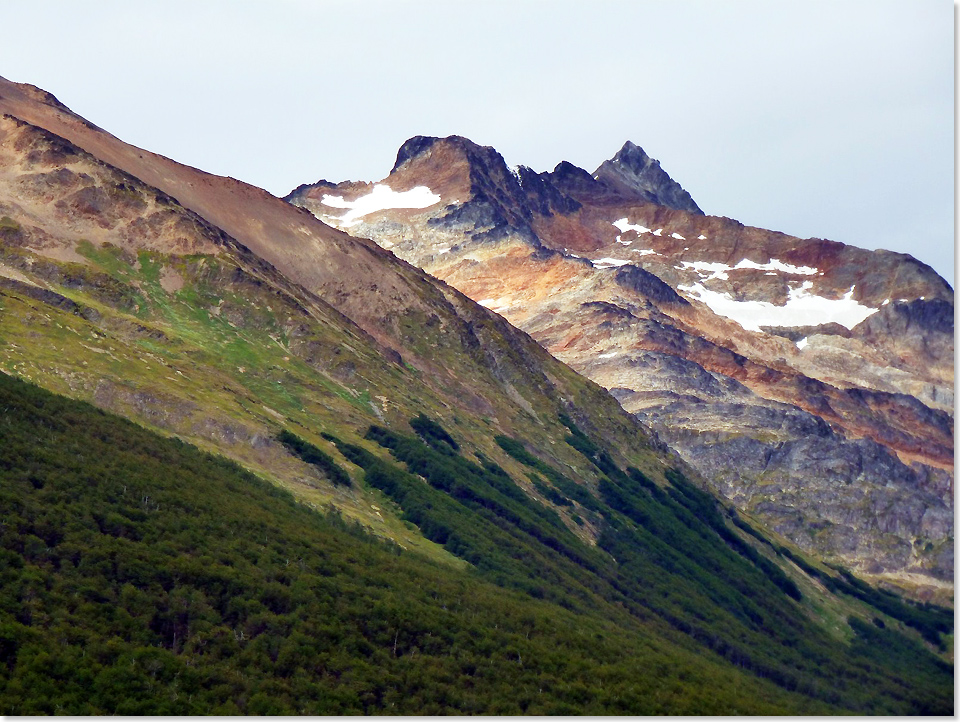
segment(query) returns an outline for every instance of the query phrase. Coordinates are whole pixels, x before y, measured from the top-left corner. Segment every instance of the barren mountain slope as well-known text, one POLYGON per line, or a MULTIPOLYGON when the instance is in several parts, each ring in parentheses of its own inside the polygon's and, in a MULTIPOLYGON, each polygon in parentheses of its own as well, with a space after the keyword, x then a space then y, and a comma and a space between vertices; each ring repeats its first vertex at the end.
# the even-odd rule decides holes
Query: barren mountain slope
POLYGON ((926 595, 952 579, 953 355, 953 290, 928 267, 908 256, 747 227, 730 219, 706 216, 662 170, 650 180, 648 156, 630 142, 592 175, 565 162, 549 173, 507 168, 497 153, 458 136, 444 139, 417 137, 403 145, 390 176, 377 184, 321 182, 296 189, 287 199, 358 237, 368 237, 447 282, 530 333, 553 354, 607 388, 739 506, 754 512, 800 545, 926 595))

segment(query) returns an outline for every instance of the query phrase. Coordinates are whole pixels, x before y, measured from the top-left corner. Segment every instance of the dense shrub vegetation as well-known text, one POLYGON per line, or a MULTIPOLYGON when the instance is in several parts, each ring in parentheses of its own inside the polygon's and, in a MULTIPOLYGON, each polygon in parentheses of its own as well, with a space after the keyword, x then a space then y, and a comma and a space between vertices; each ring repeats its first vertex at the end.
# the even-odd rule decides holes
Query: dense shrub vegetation
POLYGON ((411 426, 425 442, 435 449, 442 450, 444 444, 449 447, 452 451, 459 451, 459 446, 450 434, 439 424, 435 422, 424 414, 421 414, 409 421, 411 426))
POLYGON ((278 436, 278 440, 304 461, 318 468, 335 486, 350 486, 351 482, 348 474, 337 464, 333 458, 315 446, 284 429, 278 436))
MULTIPOLYGON (((0 374, 0 714, 200 714, 488 713, 493 714, 952 713, 952 668, 895 630, 852 617, 855 642, 844 646, 807 620, 795 597, 721 530, 714 501, 678 476, 665 491, 635 470, 604 474, 599 499, 584 491, 606 520, 598 549, 581 542, 553 509, 528 497, 503 469, 485 458, 470 462, 433 422, 413 425, 420 438, 372 426, 367 437, 389 451, 393 462, 325 433, 347 460, 363 468, 364 482, 385 491, 426 534, 475 566, 460 572, 376 539, 333 513, 320 514, 228 461, 0 374)), ((282 441, 330 476, 342 466, 292 434, 282 441)), ((566 477, 511 440, 547 470, 542 486, 566 477)), ((582 447, 600 463, 610 455, 597 448, 582 447)))
POLYGON ((576 501, 588 509, 600 510, 600 506, 587 489, 571 480, 553 467, 528 452, 521 442, 499 434, 495 439, 497 443, 505 452, 518 461, 540 472, 562 493, 568 498, 576 501))
POLYGON ((923 638, 942 649, 945 647, 940 634, 953 631, 953 616, 952 611, 928 604, 916 605, 908 602, 888 591, 872 587, 855 577, 846 569, 839 569, 839 576, 832 575, 811 565, 785 547, 779 547, 777 551, 795 563, 808 574, 816 578, 832 592, 845 594, 863 601, 890 616, 919 631, 923 638))
MULTIPOLYGON (((880 668, 864 664, 863 648, 880 640, 875 634, 857 646, 859 659, 851 658, 790 604, 803 598, 799 587, 779 566, 729 527, 714 498, 691 484, 677 468, 666 471, 670 486, 662 488, 633 467, 622 472, 605 449, 587 437, 567 416, 560 419, 571 431, 566 441, 591 461, 602 474, 599 489, 608 523, 598 543, 617 561, 617 574, 613 586, 637 606, 632 607, 640 617, 646 609, 736 664, 782 685, 830 701, 840 701, 862 692, 862 685, 874 684, 898 699, 910 699, 914 709, 937 709, 937 673, 942 663, 894 630, 882 643, 899 644, 912 652, 898 656, 882 655, 892 664, 899 659, 894 692, 885 681, 867 682, 880 668), (928 661, 916 669, 905 661, 916 652, 928 661)), ((878 591, 848 575, 857 585, 830 577, 831 589, 846 592, 923 631, 917 618, 921 612, 936 618, 940 631, 952 629, 947 610, 923 610, 885 592, 878 591)), ((501 436, 496 441, 512 457, 547 476, 556 485, 574 483, 527 450, 521 442, 501 436)), ((750 536, 770 547, 759 532, 749 529, 750 536)), ((731 523, 749 526, 731 513, 731 523)))
POLYGON ((162 439, 127 422, 0 374, 0 660, 0 714, 339 714, 351 712, 549 714, 826 710, 675 644, 620 615, 579 615, 412 555, 375 539, 334 514, 321 515, 232 464, 174 440, 162 439), (753 690, 748 701, 733 692, 738 687, 753 690))

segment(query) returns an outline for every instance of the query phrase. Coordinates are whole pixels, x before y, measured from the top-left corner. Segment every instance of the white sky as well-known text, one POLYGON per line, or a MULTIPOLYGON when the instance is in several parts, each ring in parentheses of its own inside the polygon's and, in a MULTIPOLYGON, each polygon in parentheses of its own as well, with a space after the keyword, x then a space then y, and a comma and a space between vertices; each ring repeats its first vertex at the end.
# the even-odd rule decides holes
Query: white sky
POLYGON ((83 116, 125 140, 214 173, 231 175, 280 195, 316 179, 380 180, 391 169, 399 145, 410 136, 459 134, 498 149, 508 161, 547 171, 563 159, 592 171, 630 138, 658 160, 706 212, 805 237, 823 237, 869 248, 881 247, 912 253, 954 283, 954 6, 951 0, 632 0, 470 2, 411 0, 138 1, 73 3, 33 0, 4 3, 0 76, 42 86, 83 116))

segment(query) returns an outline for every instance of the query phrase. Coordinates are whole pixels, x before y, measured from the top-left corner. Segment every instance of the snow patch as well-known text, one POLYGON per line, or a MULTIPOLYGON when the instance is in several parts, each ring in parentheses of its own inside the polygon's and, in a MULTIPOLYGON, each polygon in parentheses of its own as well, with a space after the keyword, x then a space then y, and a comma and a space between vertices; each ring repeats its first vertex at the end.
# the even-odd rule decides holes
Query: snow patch
POLYGON ((663 229, 661 228, 652 232, 652 235, 657 236, 661 236, 663 229))
POLYGON ((819 269, 813 267, 801 266, 797 266, 783 262, 777 259, 771 259, 768 263, 762 264, 754 262, 748 259, 744 258, 733 269, 750 269, 779 272, 800 275, 815 275, 819 273, 819 269))
POLYGON ((698 236, 698 240, 705 240, 707 237, 704 235, 702 234, 698 236))
POLYGON ((677 286, 679 290, 706 304, 713 312, 739 323, 745 330, 760 331, 760 326, 778 326, 783 327, 812 326, 834 322, 851 329, 879 310, 862 305, 852 298, 854 286, 841 299, 829 299, 809 293, 812 283, 806 280, 800 288, 791 288, 786 304, 779 306, 763 301, 736 301, 727 294, 709 290, 699 283, 688 286, 677 286))
POLYGON ((328 207, 348 209, 347 213, 336 218, 341 226, 348 227, 356 224, 361 217, 374 212, 391 209, 419 209, 428 207, 437 203, 441 200, 441 196, 434 193, 426 186, 418 186, 408 191, 396 192, 385 184, 376 184, 369 194, 348 202, 341 196, 324 195, 320 202, 328 207))
POLYGON ((503 297, 496 299, 484 299, 477 302, 478 304, 498 313, 510 308, 513 304, 511 298, 503 297))
POLYGON ((634 225, 629 223, 627 216, 611 223, 623 233, 632 230, 636 231, 638 235, 651 232, 651 229, 641 225, 634 225))
POLYGON ((808 342, 808 338, 804 337, 796 342, 796 345, 799 350, 801 350, 806 347, 808 342))
POLYGON ((610 353, 599 354, 597 358, 603 359, 612 358, 616 356, 617 356, 617 352, 608 352, 610 353))
POLYGON ((702 261, 681 261, 681 266, 677 267, 680 270, 694 269, 702 277, 710 273, 704 280, 710 280, 715 279, 726 280, 729 278, 726 272, 732 270, 732 267, 718 262, 714 263, 702 261))
POLYGON ((819 269, 805 266, 797 266, 773 259, 764 265, 744 258, 734 266, 718 262, 694 261, 696 262, 682 261, 678 269, 683 270, 693 269, 703 276, 709 273, 704 280, 718 279, 723 280, 728 280, 728 271, 749 269, 766 271, 766 275, 777 275, 778 272, 796 275, 816 275, 819 269))
POLYGON ((662 255, 651 249, 632 249, 631 252, 640 254, 641 256, 650 255, 662 255))
POLYGON ((617 267, 629 264, 631 262, 629 261, 611 258, 603 258, 592 261, 595 267, 601 269, 606 268, 617 267))
POLYGON ((677 233, 673 233, 672 232, 671 237, 678 240, 686 240, 683 236, 677 233))

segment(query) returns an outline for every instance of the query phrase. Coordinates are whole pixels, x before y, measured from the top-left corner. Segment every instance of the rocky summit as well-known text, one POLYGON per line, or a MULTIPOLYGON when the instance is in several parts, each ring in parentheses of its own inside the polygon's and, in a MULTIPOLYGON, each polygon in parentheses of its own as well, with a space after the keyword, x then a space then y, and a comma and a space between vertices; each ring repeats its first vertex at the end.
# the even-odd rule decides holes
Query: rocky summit
POLYGON ((702 474, 719 493, 804 549, 924 599, 949 599, 953 592, 953 289, 929 267, 906 254, 861 249, 829 240, 799 238, 704 214, 688 193, 639 147, 629 142, 592 174, 565 161, 548 173, 507 166, 495 150, 454 135, 447 138, 414 137, 402 146, 391 174, 379 182, 320 183, 298 187, 286 199, 354 236, 367 238, 448 283, 527 332, 555 356, 609 390, 625 407, 702 474))

